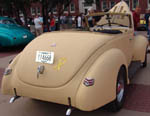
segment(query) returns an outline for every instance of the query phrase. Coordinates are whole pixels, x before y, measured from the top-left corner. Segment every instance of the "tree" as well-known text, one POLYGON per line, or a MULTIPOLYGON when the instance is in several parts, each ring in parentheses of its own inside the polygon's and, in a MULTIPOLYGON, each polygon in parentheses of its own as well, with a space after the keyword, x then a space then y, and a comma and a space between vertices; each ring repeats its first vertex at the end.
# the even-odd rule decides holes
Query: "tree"
POLYGON ((25 24, 27 27, 27 9, 26 8, 30 7, 31 1, 32 0, 1 0, 3 4, 2 5, 5 11, 7 12, 8 16, 13 16, 15 13, 15 15, 17 19, 17 20, 21 22, 20 19, 20 14, 19 16, 20 12, 22 12, 25 18, 25 24))
MULTIPOLYGON (((32 0, 13 0, 11 1, 15 3, 13 4, 16 9, 17 12, 22 11, 21 12, 23 13, 25 21, 25 25, 27 28, 27 8, 30 7, 31 1, 32 0)), ((17 14, 18 14, 19 13, 17 13, 17 14)))
POLYGON ((11 0, 1 0, 1 3, 2 7, 4 10, 6 12, 10 15, 14 14, 12 12, 12 4, 11 0))

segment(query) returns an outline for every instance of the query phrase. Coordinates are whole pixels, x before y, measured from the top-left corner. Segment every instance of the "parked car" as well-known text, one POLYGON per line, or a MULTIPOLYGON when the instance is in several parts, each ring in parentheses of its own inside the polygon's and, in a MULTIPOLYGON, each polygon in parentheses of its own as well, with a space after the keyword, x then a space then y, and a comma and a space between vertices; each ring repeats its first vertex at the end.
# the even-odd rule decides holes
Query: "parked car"
POLYGON ((0 17, 0 47, 7 47, 19 45, 24 44, 30 43, 29 42, 34 39, 34 36, 30 31, 19 25, 11 18, 5 17, 0 17))
POLYGON ((117 111, 122 108, 124 102, 127 89, 127 85, 130 84, 130 79, 134 76, 133 69, 139 69, 142 65, 142 67, 146 67, 147 63, 147 51, 148 43, 147 39, 143 36, 134 34, 133 18, 131 13, 127 5, 124 1, 121 1, 110 10, 109 12, 92 14, 85 18, 87 25, 86 31, 80 31, 78 28, 78 31, 66 31, 52 32, 46 33, 38 37, 28 44, 24 50, 13 60, 5 71, 2 82, 2 93, 8 95, 15 95, 10 99, 10 103, 12 103, 21 96, 23 96, 46 101, 67 105, 68 109, 65 115, 70 115, 73 107, 85 111, 92 111, 109 103, 110 107, 113 111, 117 111), (100 20, 92 29, 88 25, 88 17, 97 16, 95 15, 101 16, 100 20))

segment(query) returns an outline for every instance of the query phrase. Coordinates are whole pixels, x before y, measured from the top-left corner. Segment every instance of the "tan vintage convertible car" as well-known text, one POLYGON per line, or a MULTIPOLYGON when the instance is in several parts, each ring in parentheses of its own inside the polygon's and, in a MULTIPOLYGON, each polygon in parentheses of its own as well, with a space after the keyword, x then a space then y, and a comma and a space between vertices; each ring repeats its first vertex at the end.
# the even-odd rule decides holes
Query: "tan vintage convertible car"
POLYGON ((15 96, 10 99, 10 103, 12 103, 18 98, 22 96, 56 103, 61 104, 68 105, 68 109, 65 115, 70 115, 73 108, 76 108, 85 111, 92 111, 101 107, 109 103, 111 110, 116 111, 122 108, 125 99, 126 91, 126 86, 130 84, 130 80, 136 70, 142 67, 146 67, 147 63, 147 51, 148 43, 147 39, 143 36, 134 34, 133 21, 132 13, 125 2, 122 1, 117 4, 109 11, 105 13, 100 13, 92 14, 86 17, 86 21, 90 31, 64 31, 45 33, 35 39, 25 47, 25 48, 20 54, 16 56, 5 71, 2 82, 2 93, 7 95, 11 95, 15 96), (94 27, 89 27, 88 23, 88 17, 100 16, 100 20, 96 24, 94 27))

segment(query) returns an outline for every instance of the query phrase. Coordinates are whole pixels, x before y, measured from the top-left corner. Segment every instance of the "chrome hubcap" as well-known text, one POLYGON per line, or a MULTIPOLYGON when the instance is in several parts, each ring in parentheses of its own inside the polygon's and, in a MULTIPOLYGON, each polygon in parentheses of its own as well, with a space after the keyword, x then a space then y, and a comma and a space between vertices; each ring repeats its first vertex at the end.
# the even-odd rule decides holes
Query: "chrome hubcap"
POLYGON ((118 102, 121 102, 122 98, 123 100, 124 90, 124 83, 122 82, 118 82, 117 89, 117 98, 118 102))

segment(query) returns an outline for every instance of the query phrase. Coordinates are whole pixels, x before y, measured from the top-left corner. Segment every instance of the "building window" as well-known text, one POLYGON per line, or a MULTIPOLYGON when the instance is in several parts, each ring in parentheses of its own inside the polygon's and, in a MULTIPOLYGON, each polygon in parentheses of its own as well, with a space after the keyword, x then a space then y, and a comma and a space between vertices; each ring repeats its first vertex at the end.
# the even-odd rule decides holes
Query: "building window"
POLYGON ((31 15, 35 15, 36 13, 36 9, 35 8, 31 8, 31 15))
POLYGON ((73 12, 75 12, 75 4, 71 3, 70 7, 70 11, 73 12))
POLYGON ((92 3, 90 3, 84 2, 84 7, 91 7, 92 5, 92 3))
POLYGON ((41 14, 40 7, 37 7, 36 10, 36 12, 39 16, 41 14))
POLYGON ((102 1, 102 8, 103 12, 107 7, 107 5, 106 1, 102 1))
POLYGON ((147 0, 147 6, 148 4, 147 9, 150 9, 150 0, 147 0))
POLYGON ((65 6, 63 6, 65 14, 67 11, 68 13, 68 7, 65 8, 65 6))
POLYGON ((19 15, 22 16, 23 16, 23 13, 20 9, 19 11, 19 15))
POLYGON ((57 7, 53 8, 53 13, 56 13, 57 11, 57 7))
POLYGON ((112 8, 115 4, 114 0, 113 2, 112 0, 110 3, 110 8, 112 8))
POLYGON ((132 8, 135 9, 139 4, 139 0, 133 0, 132 4, 133 2, 133 4, 132 8))
POLYGON ((128 5, 130 9, 130 0, 126 0, 125 1, 128 5))

